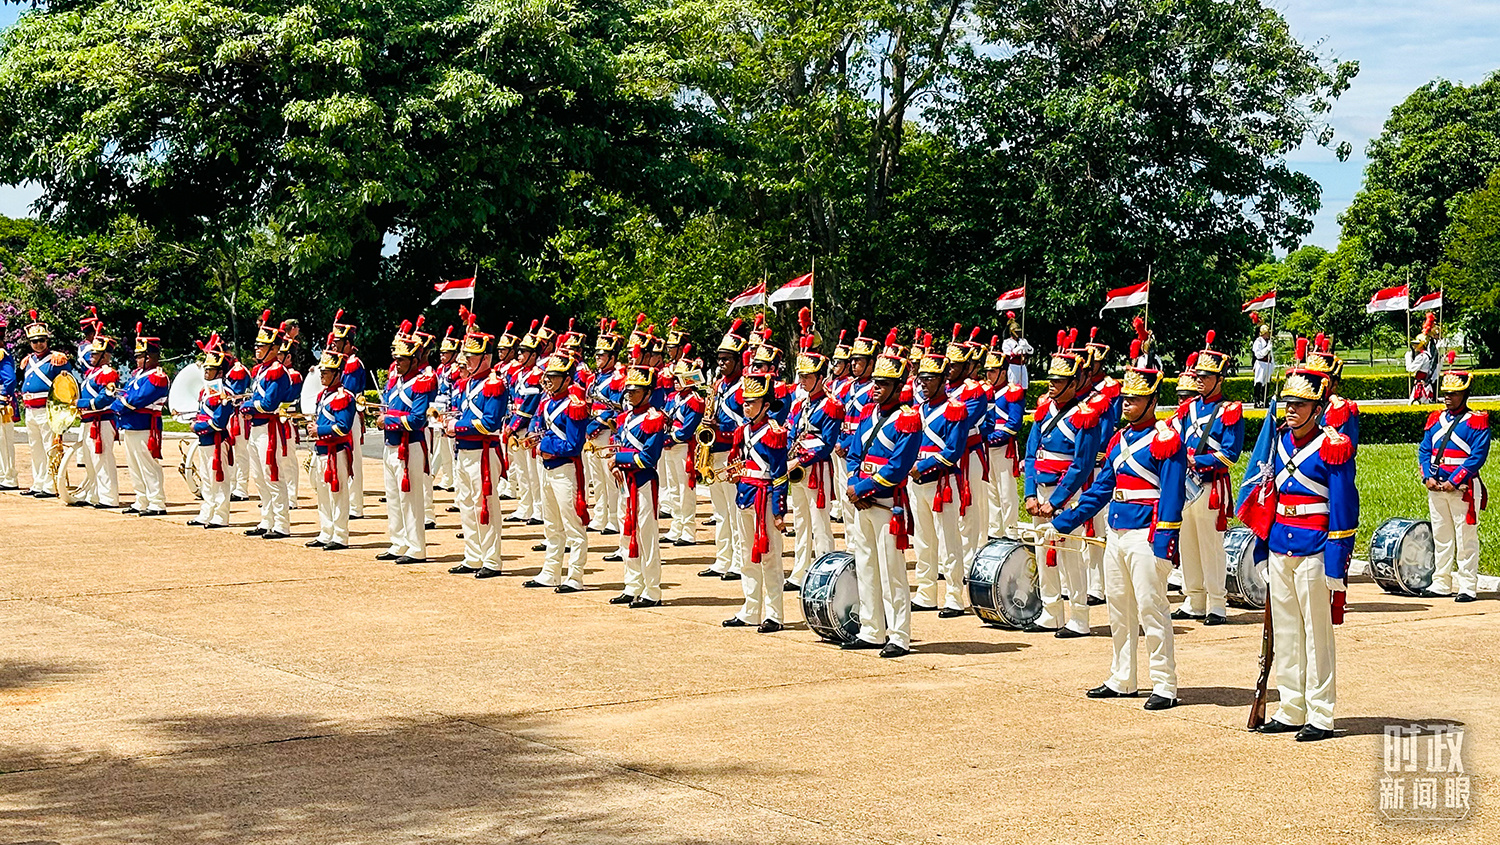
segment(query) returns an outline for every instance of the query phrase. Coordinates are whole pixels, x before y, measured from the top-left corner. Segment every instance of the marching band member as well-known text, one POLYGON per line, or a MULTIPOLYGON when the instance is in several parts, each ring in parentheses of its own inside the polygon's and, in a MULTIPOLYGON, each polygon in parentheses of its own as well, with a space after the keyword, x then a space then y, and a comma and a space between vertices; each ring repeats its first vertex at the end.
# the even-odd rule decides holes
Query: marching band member
POLYGON ((231 483, 233 455, 227 434, 235 407, 226 400, 222 379, 225 357, 215 333, 206 344, 200 343, 199 347, 203 354, 202 365, 205 385, 200 391, 192 430, 198 437, 203 500, 198 513, 187 525, 209 529, 229 527, 231 483))
POLYGON ((114 445, 118 438, 114 402, 121 385, 120 374, 113 365, 113 356, 118 340, 104 334, 102 328, 97 328, 90 344, 90 366, 82 380, 78 404, 86 443, 82 451, 85 477, 73 506, 91 505, 100 509, 119 507, 118 469, 114 453, 114 445))
POLYGON ((231 502, 247 501, 253 462, 249 444, 251 428, 249 419, 244 410, 244 403, 251 391, 252 379, 251 372, 229 350, 225 350, 225 368, 221 377, 228 395, 227 399, 234 409, 231 417, 229 435, 233 453, 233 477, 231 487, 231 502))
POLYGON ((1163 377, 1159 371, 1128 367, 1122 387, 1122 420, 1106 451, 1106 458, 1093 482, 1074 505, 1053 517, 1053 531, 1070 532, 1108 505, 1108 522, 1104 560, 1105 595, 1113 643, 1110 677, 1103 684, 1086 692, 1089 698, 1111 698, 1136 695, 1138 687, 1137 651, 1138 631, 1144 631, 1153 692, 1144 705, 1147 710, 1167 709, 1178 704, 1176 671, 1166 583, 1175 558, 1184 501, 1185 451, 1179 434, 1170 423, 1156 420, 1157 395, 1163 377))
MULTIPOLYGON (((713 388, 716 397, 714 417, 703 421, 715 434, 710 453, 717 465, 721 457, 726 461, 732 448, 734 432, 745 422, 739 392, 748 340, 738 333, 744 322, 736 318, 717 348, 718 378, 713 388)), ((728 482, 715 480, 709 487, 715 524, 715 559, 711 566, 697 574, 701 577, 719 577, 725 580, 740 580, 744 561, 740 551, 744 541, 738 535, 739 521, 736 517, 734 504, 735 490, 728 482)), ((709 471, 724 468, 711 466, 698 470, 709 471)))
MULTIPOLYGON (((439 349, 439 362, 435 369, 437 390, 429 409, 434 418, 441 419, 448 414, 455 384, 460 378, 460 365, 456 360, 462 339, 451 334, 454 328, 450 325, 441 339, 439 349)), ((448 436, 444 425, 429 425, 429 448, 433 458, 432 482, 434 487, 452 491, 454 487, 454 456, 453 444, 448 436)), ((466 316, 467 309, 460 305, 461 316, 466 316)), ((434 512, 429 512, 430 520, 434 512)))
MULTIPOLYGON (((609 600, 611 604, 627 604, 633 608, 661 607, 661 566, 658 525, 658 466, 667 426, 666 416, 650 404, 651 395, 658 382, 654 370, 636 363, 630 367, 626 378, 625 409, 619 417, 612 441, 615 447, 612 469, 622 490, 625 506, 622 529, 627 541, 624 563, 624 589, 621 595, 609 600)), ((633 350, 633 356, 639 361, 639 352, 633 350)))
MULTIPOLYGON (((968 408, 961 397, 948 395, 948 380, 954 366, 945 355, 933 348, 922 357, 917 374, 924 402, 916 408, 920 419, 921 440, 918 456, 910 470, 910 505, 915 524, 916 594, 911 603, 912 612, 939 610, 942 618, 964 615, 965 599, 963 593, 965 550, 959 522, 960 465, 965 459, 970 427, 968 408), (946 580, 946 600, 941 594, 939 574, 946 580)), ((949 344, 948 351, 963 352, 956 344, 949 344)))
POLYGON ((676 389, 666 409, 670 425, 663 457, 663 474, 667 489, 667 510, 672 520, 665 539, 675 546, 690 546, 695 544, 697 503, 695 469, 692 464, 695 452, 696 438, 706 407, 697 372, 685 354, 691 350, 691 343, 679 348, 679 356, 673 365, 676 389))
POLYGON ((1439 388, 1445 409, 1431 413, 1417 456, 1427 494, 1435 551, 1435 570, 1431 585, 1422 595, 1433 598, 1454 595, 1457 602, 1471 602, 1477 598, 1480 549, 1476 514, 1487 507, 1487 490, 1479 475, 1487 459, 1491 440, 1487 412, 1469 410, 1467 403, 1472 381, 1470 372, 1450 370, 1443 374, 1439 388))
POLYGON ((954 336, 947 349, 947 393, 953 399, 963 404, 967 413, 965 442, 955 478, 961 548, 957 562, 958 581, 950 591, 960 592, 959 603, 962 607, 962 587, 966 563, 988 540, 989 490, 990 485, 988 452, 985 446, 984 420, 993 397, 985 384, 974 379, 978 364, 984 363, 973 359, 983 354, 976 340, 981 328, 975 326, 967 343, 959 341, 960 326, 955 323, 954 336))
POLYGON ((615 322, 601 320, 600 331, 595 344, 596 375, 589 391, 591 402, 591 419, 586 429, 587 438, 592 447, 588 452, 585 468, 590 469, 594 491, 592 518, 587 528, 607 536, 619 533, 620 491, 610 470, 612 463, 607 446, 611 440, 616 417, 622 407, 627 367, 619 360, 621 337, 614 332, 615 322))
POLYGON ((500 509, 497 483, 504 473, 500 434, 505 428, 509 402, 509 395, 504 375, 493 368, 492 361, 498 339, 475 328, 473 314, 465 314, 466 330, 462 343, 464 376, 456 383, 457 396, 447 428, 456 448, 454 462, 455 502, 459 510, 464 546, 464 560, 447 571, 453 574, 472 574, 480 580, 502 575, 500 509))
POLYGON ((416 369, 426 376, 422 383, 426 385, 428 423, 423 433, 423 442, 426 452, 428 467, 427 479, 422 488, 422 511, 424 530, 435 529, 435 500, 431 474, 434 450, 438 444, 432 433, 432 427, 445 425, 442 415, 434 411, 434 405, 440 397, 440 386, 436 368, 432 364, 432 356, 438 340, 434 334, 423 331, 425 317, 419 314, 412 335, 418 344, 416 355, 416 369))
POLYGON ((425 436, 429 403, 436 381, 430 368, 420 366, 421 341, 412 333, 412 322, 404 321, 393 343, 393 360, 385 392, 382 424, 385 435, 384 466, 389 548, 376 556, 376 560, 393 560, 399 565, 426 562, 425 489, 429 489, 427 442, 425 436))
POLYGON ((723 482, 735 484, 736 517, 739 523, 738 538, 745 545, 742 568, 744 604, 734 616, 722 623, 724 627, 757 626, 759 633, 774 633, 782 630, 784 569, 782 536, 787 502, 787 430, 772 417, 773 408, 781 402, 775 395, 775 378, 769 374, 745 375, 741 382, 741 400, 746 421, 735 433, 733 454, 740 464, 738 475, 723 482))
POLYGON ((317 536, 304 545, 329 551, 346 549, 348 545, 352 490, 353 466, 358 459, 354 452, 354 435, 357 430, 355 394, 345 386, 344 378, 347 372, 347 360, 343 354, 333 351, 331 342, 320 359, 319 376, 322 389, 318 396, 314 418, 307 423, 307 435, 314 441, 310 477, 317 501, 319 528, 317 536))
POLYGON ((560 350, 545 361, 543 384, 546 394, 532 421, 532 437, 538 438, 537 449, 542 472, 541 499, 546 555, 542 570, 536 578, 525 583, 526 587, 553 587, 557 592, 570 593, 582 590, 588 548, 584 525, 588 518, 582 451, 589 418, 590 404, 569 390, 575 364, 572 353, 560 350), (562 578, 565 552, 567 561, 567 578, 562 578))
MULTIPOLYGON (((341 308, 335 315, 329 347, 344 358, 344 368, 340 376, 341 385, 358 400, 364 396, 370 382, 369 375, 364 363, 358 355, 358 349, 353 340, 358 327, 354 324, 341 322, 345 312, 341 308)), ((364 484, 363 447, 365 439, 365 427, 364 416, 357 407, 350 436, 352 455, 352 475, 349 485, 350 496, 349 519, 364 519, 364 484)))
MULTIPOLYGON (((503 382, 507 392, 507 408, 517 366, 515 360, 518 338, 510 331, 514 326, 514 321, 510 321, 496 340, 494 360, 490 370, 503 382)), ((499 458, 503 470, 496 487, 499 499, 504 500, 515 498, 510 476, 508 454, 503 436, 498 443, 499 458)))
POLYGON ((1327 376, 1328 393, 1322 425, 1332 427, 1349 438, 1357 456, 1359 441, 1359 409, 1357 403, 1347 399, 1338 394, 1341 383, 1344 360, 1330 351, 1331 341, 1322 333, 1315 338, 1314 350, 1308 355, 1305 367, 1310 370, 1323 373, 1327 376))
POLYGON ((1009 370, 1005 354, 995 352, 993 344, 985 359, 985 369, 993 398, 990 404, 986 440, 989 456, 991 489, 989 514, 990 518, 989 535, 996 538, 1008 535, 1019 523, 1019 502, 1016 480, 1021 475, 1021 461, 1016 439, 1024 421, 1026 388, 1009 381, 1009 370))
POLYGON ((9 322, 0 315, 0 490, 14 490, 19 488, 14 461, 14 414, 16 406, 16 371, 15 360, 6 347, 3 338, 9 322))
POLYGON ((810 330, 804 334, 796 368, 799 382, 789 417, 789 429, 792 433, 790 460, 804 472, 802 482, 788 482, 795 537, 793 569, 784 586, 788 590, 799 590, 815 560, 833 551, 834 541, 831 523, 831 503, 839 498, 841 488, 834 485, 838 477, 833 470, 833 450, 841 435, 844 419, 844 408, 826 389, 823 383, 829 360, 815 351, 816 337, 810 330))
MULTIPOLYGON (((835 472, 842 473, 838 480, 840 489, 846 489, 849 485, 847 456, 859 418, 870 395, 873 383, 870 377, 874 364, 877 350, 875 340, 864 335, 868 322, 862 319, 858 324, 855 338, 844 351, 846 355, 847 371, 842 387, 835 397, 843 405, 844 417, 839 443, 835 446, 835 472)), ((844 502, 838 502, 841 517, 848 515, 844 502)), ((835 349, 836 356, 841 352, 835 349)))
POLYGON ((170 387, 170 381, 159 366, 160 339, 142 335, 143 325, 137 323, 135 346, 135 371, 130 383, 121 390, 112 407, 116 417, 134 492, 134 504, 124 509, 124 513, 137 513, 143 516, 165 515, 164 476, 161 464, 162 418, 170 387))
MULTIPOLYGON (((518 442, 522 432, 529 428, 543 394, 541 383, 542 374, 540 365, 542 340, 539 335, 540 323, 533 320, 533 328, 517 344, 517 369, 510 392, 510 410, 512 418, 507 431, 508 442, 518 442)), ((536 525, 542 525, 540 501, 541 482, 533 450, 529 448, 514 448, 510 454, 510 472, 518 501, 517 506, 507 521, 536 525)))
MULTIPOLYGON (((1095 468, 1101 419, 1100 408, 1083 400, 1078 391, 1086 374, 1084 355, 1064 350, 1053 354, 1049 368, 1049 393, 1039 402, 1027 442, 1024 483, 1026 512, 1036 520, 1048 521, 1074 501, 1095 468)), ((1086 568, 1076 542, 1057 547, 1044 543, 1036 555, 1046 563, 1038 571, 1043 613, 1029 630, 1052 630, 1058 638, 1082 637, 1090 634, 1086 568), (1062 596, 1066 587, 1068 605, 1065 613, 1062 596)), ((1071 345, 1060 330, 1058 349, 1063 350, 1071 345)), ((1066 534, 1077 536, 1077 530, 1066 534)))
POLYGON ((1230 471, 1241 454, 1244 438, 1244 423, 1241 403, 1222 397, 1223 369, 1230 356, 1211 348, 1215 332, 1210 331, 1193 367, 1200 395, 1185 407, 1183 438, 1188 458, 1188 499, 1183 515, 1181 563, 1185 600, 1171 617, 1176 620, 1198 620, 1209 626, 1227 622, 1224 537, 1234 499, 1229 482, 1230 471))
MULTIPOLYGON (((283 401, 289 404, 293 413, 300 412, 300 398, 305 375, 297 369, 296 350, 300 342, 300 323, 294 319, 288 319, 279 324, 283 339, 282 343, 281 362, 286 368, 290 383, 288 398, 283 401)), ((302 430, 286 419, 281 419, 281 434, 285 443, 290 465, 286 477, 287 494, 286 499, 288 509, 299 509, 299 491, 301 474, 297 457, 297 447, 301 440, 302 430)))
MULTIPOLYGON (((846 511, 847 546, 854 558, 858 582, 860 630, 855 640, 840 646, 845 649, 881 649, 880 656, 894 659, 910 652, 910 597, 904 551, 909 545, 911 515, 906 482, 921 446, 921 415, 900 400, 909 365, 891 330, 886 349, 872 368, 874 378, 853 433, 847 439, 846 463, 849 483, 844 493, 853 512, 846 511)), ((860 337, 851 349, 851 358, 863 349, 860 337)))
MULTIPOLYGON (((846 331, 841 331, 838 342, 830 358, 826 390, 830 398, 842 405, 842 399, 850 379, 850 345, 845 342, 846 331)), ((830 521, 841 522, 843 514, 843 497, 836 492, 847 488, 847 477, 845 464, 841 453, 836 453, 836 459, 830 461, 833 473, 833 493, 830 497, 829 511, 830 521)), ((839 436, 832 444, 836 452, 844 434, 841 421, 839 436)))
POLYGON ((1268 575, 1277 685, 1280 699, 1279 711, 1257 730, 1266 733, 1297 732, 1297 741, 1321 740, 1333 736, 1336 676, 1333 625, 1342 621, 1347 568, 1359 519, 1358 501, 1354 481, 1353 443, 1333 428, 1319 426, 1328 388, 1326 374, 1303 369, 1290 371, 1281 393, 1286 411, 1285 430, 1279 437, 1271 468, 1274 475, 1274 519, 1268 534, 1268 575))
POLYGON ((296 471, 294 458, 289 456, 287 427, 278 413, 282 405, 299 397, 289 369, 282 363, 283 341, 281 329, 269 325, 270 311, 264 311, 258 330, 254 350, 256 365, 251 372, 252 379, 247 400, 242 407, 249 423, 249 441, 251 473, 260 498, 260 520, 256 526, 246 531, 246 535, 277 539, 289 537, 288 476, 296 471))
POLYGON ((36 310, 30 312, 31 323, 25 327, 25 335, 31 351, 21 362, 21 374, 20 396, 25 409, 24 420, 27 433, 31 471, 31 481, 29 489, 21 494, 42 498, 56 497, 54 477, 49 470, 48 452, 52 439, 46 408, 53 382, 57 375, 69 369, 69 359, 65 353, 50 349, 51 336, 48 326, 39 321, 36 310))
MULTIPOLYGON (((1120 383, 1104 372, 1104 364, 1110 350, 1109 346, 1096 340, 1098 327, 1091 327, 1089 341, 1084 348, 1088 370, 1084 400, 1096 405, 1100 411, 1101 423, 1098 441, 1102 449, 1110 442, 1121 413, 1120 383)), ((1083 551, 1088 569, 1089 591, 1088 602, 1091 606, 1104 604, 1103 548, 1090 543, 1083 551)), ((1103 537, 1106 525, 1106 516, 1101 510, 1084 526, 1088 537, 1103 537)), ((1105 456, 1101 450, 1097 462, 1102 466, 1105 456)))

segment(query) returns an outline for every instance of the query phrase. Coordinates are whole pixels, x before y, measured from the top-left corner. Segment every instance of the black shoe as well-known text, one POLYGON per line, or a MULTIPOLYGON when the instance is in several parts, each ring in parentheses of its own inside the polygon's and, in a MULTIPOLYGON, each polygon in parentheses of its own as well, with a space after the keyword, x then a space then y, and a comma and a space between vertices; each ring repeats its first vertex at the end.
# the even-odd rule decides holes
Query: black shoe
POLYGON ((1056 633, 1059 629, 1032 623, 1024 627, 1021 631, 1028 633, 1056 633))
POLYGON ((521 585, 526 588, 541 588, 554 587, 557 585, 551 585, 543 583, 535 579, 531 579, 525 582, 521 585))
POLYGON ((601 536, 613 536, 619 534, 618 530, 609 528, 605 528, 605 529, 599 532, 601 536))
POLYGON ((22 491, 19 495, 28 496, 36 496, 36 491, 28 489, 22 491))
POLYGON ((854 640, 840 644, 840 650, 867 650, 884 649, 885 643, 875 643, 856 637, 854 640))
POLYGON ((765 620, 758 626, 757 631, 763 634, 780 632, 785 629, 781 622, 773 620, 765 620))
POLYGON ((930 612, 938 610, 938 606, 930 606, 919 604, 913 601, 910 606, 910 611, 914 613, 919 612, 930 612))
POLYGON ((605 562, 620 562, 624 559, 618 552, 612 552, 603 556, 602 559, 605 562))
POLYGON ((450 506, 445 509, 445 512, 450 513, 459 513, 459 508, 455 506, 450 506))
POLYGON ((324 541, 315 539, 303 544, 307 547, 312 548, 321 548, 327 545, 324 541))
POLYGON ((503 522, 512 523, 520 523, 524 524, 526 522, 526 518, 513 515, 508 517, 504 518, 503 522))
MULTIPOLYGON (((185 524, 189 526, 202 526, 205 524, 197 519, 193 519, 186 522, 185 524)), ((79 503, 74 503, 69 506, 75 506, 79 503)))
POLYGON ((722 627, 730 628, 749 627, 750 623, 742 619, 737 615, 721 622, 722 627))
POLYGON ((1101 685, 1086 691, 1086 697, 1093 699, 1101 699, 1124 698, 1136 697, 1136 693, 1124 693, 1115 690, 1106 685, 1101 685))
POLYGON ((527 525, 532 526, 538 526, 543 525, 543 521, 541 519, 533 518, 526 522, 527 525))
POLYGON ((1469 594, 1460 594, 1455 597, 1455 601, 1459 603, 1467 603, 1477 601, 1477 596, 1469 594))
POLYGON ((155 509, 141 512, 141 516, 145 517, 158 516, 165 516, 168 512, 164 509, 155 509))
POLYGON ((1206 626, 1213 626, 1226 624, 1228 620, 1225 615, 1209 613, 1205 618, 1203 624, 1206 626))
POLYGON ((579 588, 565 583, 554 588, 554 593, 567 594, 574 593, 583 591, 579 588))
POLYGON ((1076 638, 1089 636, 1090 632, 1081 632, 1064 627, 1062 627, 1055 632, 1054 637, 1061 639, 1076 638))
POLYGON ((1254 731, 1265 734, 1277 734, 1284 733, 1299 732, 1308 726, 1304 725, 1289 725, 1274 719, 1271 719, 1255 729, 1254 731))
POLYGON ((50 493, 42 491, 34 494, 34 497, 40 499, 54 498, 57 497, 57 493, 50 493))
POLYGON ((426 563, 426 559, 424 558, 419 559, 408 555, 403 555, 395 559, 396 565, 405 565, 426 563))
POLYGON ((1175 698, 1168 698, 1154 693, 1149 696, 1142 709, 1152 711, 1168 709, 1177 706, 1179 700, 1175 698))
POLYGON ((607 602, 613 605, 627 605, 636 600, 636 597, 627 593, 623 593, 611 599, 607 602))
POLYGON ((459 564, 447 569, 448 573, 453 574, 472 574, 478 572, 479 568, 469 566, 465 564, 459 564))
POLYGON ((711 568, 708 568, 697 573, 698 577, 708 578, 713 577, 719 577, 723 574, 711 568))
POLYGON ((501 569, 483 568, 473 576, 477 579, 487 579, 501 576, 503 573, 501 569))
POLYGON ((289 534, 275 531, 269 531, 262 535, 263 539, 270 540, 283 539, 289 537, 289 534))
POLYGON ((203 526, 205 530, 219 529, 231 527, 230 525, 226 524, 214 524, 210 523, 203 526))
POLYGON ((946 607, 938 612, 938 617, 943 619, 960 617, 967 615, 967 611, 959 609, 949 608, 946 607))
POLYGON ((1441 598, 1454 598, 1453 594, 1438 593, 1429 589, 1425 589, 1417 593, 1419 597, 1434 599, 1441 598))
POLYGON ((351 514, 348 519, 355 520, 364 519, 367 517, 363 514, 351 514))
POLYGON ((547 547, 546 542, 534 544, 530 549, 535 552, 542 552, 546 551, 547 547))
POLYGON ((455 536, 455 539, 459 539, 460 540, 464 539, 464 533, 462 532, 457 532, 455 536))
POLYGON ((784 592, 800 592, 801 586, 789 581, 784 582, 783 589, 784 592))
POLYGON ((379 561, 392 561, 398 559, 403 556, 388 551, 380 553, 375 556, 375 559, 379 561))
MULTIPOLYGON (((86 507, 91 505, 85 501, 79 500, 68 503, 66 506, 71 507, 86 507)), ((194 524, 192 521, 187 524, 194 524)))
POLYGON ((678 547, 687 547, 696 545, 696 541, 685 539, 678 539, 672 543, 673 546, 678 547))
POLYGON ((249 500, 249 496, 243 496, 233 495, 229 498, 231 502, 244 502, 249 500))
POLYGON ((426 521, 423 527, 427 530, 435 530, 437 527, 437 523, 434 521, 426 521))
POLYGON ((323 546, 323 551, 332 551, 345 550, 349 547, 345 544, 335 543, 328 543, 323 546))
POLYGON ((1181 621, 1204 621, 1204 617, 1191 614, 1186 611, 1180 609, 1171 613, 1171 619, 1181 621))
POLYGON ((629 607, 633 609, 654 608, 662 605, 661 600, 652 600, 641 598, 630 603, 629 607))
POLYGON ((118 507, 118 505, 112 505, 100 503, 91 505, 94 509, 112 509, 118 507))
POLYGON ((267 529, 257 527, 243 531, 246 536, 261 536, 267 533, 267 529))
POLYGON ((1318 741, 1334 737, 1334 731, 1331 729, 1323 729, 1309 724, 1302 727, 1297 733, 1295 737, 1295 741, 1302 742, 1318 741))
POLYGON ((121 514, 132 515, 139 515, 140 511, 134 506, 128 506, 121 509, 121 514))
POLYGON ((1104 598, 1095 596, 1091 594, 1087 596, 1086 602, 1087 606, 1098 606, 1106 603, 1104 598))
POLYGON ((911 650, 892 643, 887 643, 880 652, 879 656, 883 658, 896 658, 905 656, 909 654, 911 650))
POLYGON ((742 574, 730 571, 724 573, 720 576, 722 581, 738 581, 742 579, 742 574))

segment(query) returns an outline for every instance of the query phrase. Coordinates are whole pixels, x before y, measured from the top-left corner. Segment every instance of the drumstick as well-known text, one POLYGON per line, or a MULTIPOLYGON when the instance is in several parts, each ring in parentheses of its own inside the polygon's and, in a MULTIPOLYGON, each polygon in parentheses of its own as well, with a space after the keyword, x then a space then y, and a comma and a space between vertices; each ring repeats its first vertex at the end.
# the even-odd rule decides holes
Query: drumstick
MULTIPOLYGON (((1058 545, 1070 541, 1075 541, 1079 543, 1101 547, 1105 547, 1107 543, 1106 539, 1068 534, 1058 532, 1057 539, 1048 545, 1058 545)), ((1042 533, 1033 528, 1018 525, 1015 530, 1019 533, 1030 536, 1021 537, 1032 543, 1037 543, 1041 539, 1042 533)))

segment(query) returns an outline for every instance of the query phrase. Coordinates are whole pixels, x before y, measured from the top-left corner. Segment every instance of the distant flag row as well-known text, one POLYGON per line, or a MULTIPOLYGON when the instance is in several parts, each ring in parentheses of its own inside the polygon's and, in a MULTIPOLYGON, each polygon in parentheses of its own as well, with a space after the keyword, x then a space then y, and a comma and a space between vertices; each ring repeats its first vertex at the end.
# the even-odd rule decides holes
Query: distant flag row
POLYGON ((1377 290, 1366 307, 1367 313, 1399 311, 1417 311, 1436 310, 1443 307, 1443 292, 1439 290, 1420 297, 1414 302, 1411 301, 1409 285, 1405 284, 1377 290))
POLYGON ((814 274, 810 272, 789 281, 773 292, 768 294, 765 282, 757 283, 729 300, 727 309, 731 312, 743 307, 775 305, 797 301, 811 301, 813 297, 813 288, 814 274))

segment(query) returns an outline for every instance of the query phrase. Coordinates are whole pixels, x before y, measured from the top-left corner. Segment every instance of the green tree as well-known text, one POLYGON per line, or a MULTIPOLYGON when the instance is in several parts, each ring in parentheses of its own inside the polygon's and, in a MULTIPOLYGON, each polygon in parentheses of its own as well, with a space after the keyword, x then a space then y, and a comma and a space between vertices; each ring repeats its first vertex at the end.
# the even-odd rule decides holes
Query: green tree
POLYGON ((1444 258, 1432 274, 1432 283, 1443 290, 1448 303, 1464 307, 1462 327, 1481 364, 1489 367, 1500 360, 1500 169, 1491 174, 1483 188, 1461 197, 1455 204, 1455 211, 1445 239, 1444 258))

